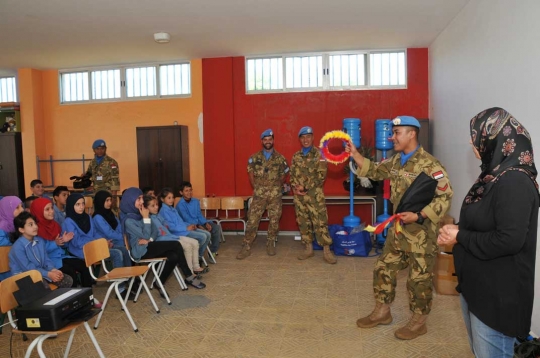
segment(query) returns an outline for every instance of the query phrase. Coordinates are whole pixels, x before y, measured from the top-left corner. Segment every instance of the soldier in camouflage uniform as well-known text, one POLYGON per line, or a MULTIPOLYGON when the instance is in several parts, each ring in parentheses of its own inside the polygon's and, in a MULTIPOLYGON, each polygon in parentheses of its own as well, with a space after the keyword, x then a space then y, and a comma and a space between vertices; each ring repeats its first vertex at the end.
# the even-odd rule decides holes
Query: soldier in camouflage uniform
POLYGON ((426 321, 432 305, 432 280, 437 248, 438 223, 450 208, 453 192, 446 171, 439 161, 423 149, 418 143, 419 122, 414 117, 400 116, 393 120, 393 141, 396 154, 387 160, 380 163, 375 163, 361 156, 350 142, 346 149, 351 154, 358 166, 357 175, 375 180, 391 179, 391 201, 396 209, 405 191, 422 171, 438 181, 433 200, 419 212, 401 212, 402 231, 397 235, 393 226, 389 228, 383 252, 378 259, 373 274, 373 285, 376 302, 376 306, 371 314, 357 321, 357 325, 362 328, 370 328, 382 324, 391 324, 392 318, 389 305, 395 299, 396 276, 399 270, 409 268, 407 287, 409 294, 410 310, 414 313, 407 325, 395 331, 395 337, 402 339, 413 339, 427 332, 426 321))
POLYGON ((291 166, 291 186, 293 190, 296 217, 301 235, 302 241, 305 245, 305 251, 298 256, 298 259, 303 260, 314 256, 312 243, 314 233, 318 242, 323 248, 323 256, 325 261, 334 265, 337 261, 333 253, 330 249, 332 242, 328 230, 328 219, 323 187, 327 172, 327 162, 322 158, 318 149, 313 146, 313 131, 311 127, 303 127, 299 132, 299 139, 302 146, 302 149, 293 155, 291 166))
POLYGON ((109 191, 114 197, 120 189, 119 172, 119 167, 117 162, 106 154, 106 144, 104 140, 99 139, 94 142, 92 147, 96 156, 91 161, 85 175, 91 176, 93 183, 94 193, 103 190, 109 191))
POLYGON ((279 223, 282 212, 282 189, 284 180, 289 170, 285 157, 273 149, 274 137, 272 129, 267 129, 261 134, 262 150, 256 153, 249 158, 247 168, 251 184, 254 189, 253 200, 249 208, 247 225, 243 248, 237 255, 237 259, 243 259, 247 257, 251 254, 251 246, 256 237, 261 217, 264 211, 268 210, 269 221, 266 250, 268 255, 273 256, 276 254, 275 249, 275 244, 279 230, 279 223))

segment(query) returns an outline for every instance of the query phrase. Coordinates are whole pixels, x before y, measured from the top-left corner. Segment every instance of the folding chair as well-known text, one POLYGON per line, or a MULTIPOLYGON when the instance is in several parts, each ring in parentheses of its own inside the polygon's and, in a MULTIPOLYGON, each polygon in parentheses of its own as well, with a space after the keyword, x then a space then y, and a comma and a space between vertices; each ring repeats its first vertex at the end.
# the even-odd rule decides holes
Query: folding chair
POLYGON ((85 204, 85 210, 89 215, 93 215, 92 214, 94 210, 93 201, 93 197, 89 196, 84 196, 85 204))
MULTIPOLYGON (((172 303, 159 277, 164 265, 167 258, 165 257, 160 257, 148 259, 142 259, 136 262, 131 255, 131 249, 127 235, 123 235, 125 245, 127 249, 131 259, 133 263, 138 264, 145 264, 153 271, 154 277, 151 284, 150 289, 153 289, 154 282, 157 282, 158 287, 162 290, 166 300, 169 305, 172 303)), ((179 280, 176 272, 174 272, 175 276, 176 276, 182 290, 187 290, 187 286, 181 276, 179 280)), ((137 301, 142 288, 140 285, 135 296, 133 302, 137 301)), ((148 270, 143 276, 144 279, 146 279, 148 272, 148 270)), ((179 268, 175 267, 174 271, 177 271, 179 268)))
POLYGON ((221 199, 221 210, 225 210, 225 217, 218 217, 219 223, 226 222, 242 222, 244 229, 243 231, 245 236, 246 227, 245 212, 243 215, 244 205, 244 199, 241 197, 225 197, 221 199))
POLYGON ((157 313, 161 313, 152 295, 144 280, 144 276, 149 270, 149 266, 139 266, 115 268, 108 272, 104 260, 110 257, 107 239, 101 238, 85 244, 83 248, 86 266, 89 268, 90 274, 95 281, 102 282, 104 281, 112 283, 107 291, 105 298, 102 305, 102 309, 93 328, 97 329, 102 316, 106 308, 110 294, 113 288, 135 332, 138 332, 138 329, 130 314, 126 304, 128 295, 131 290, 135 278, 138 277, 141 279, 141 283, 148 295, 157 313), (92 264, 101 263, 106 275, 98 277, 93 273, 92 264), (120 284, 129 281, 128 294, 125 301, 122 297, 118 288, 120 284))
MULTIPOLYGON (((214 222, 219 225, 221 229, 221 225, 219 219, 218 220, 219 212, 221 206, 221 202, 219 198, 211 198, 205 197, 200 199, 200 206, 204 216, 206 219, 214 222)), ((222 230, 221 231, 221 238, 222 242, 225 242, 225 238, 222 230)))
POLYGON ((29 358, 36 347, 38 352, 39 357, 46 358, 42 345, 45 340, 51 337, 55 337, 62 333, 71 332, 67 343, 66 350, 64 354, 64 358, 68 358, 76 329, 83 324, 99 356, 103 358, 105 357, 87 321, 73 322, 59 330, 55 331, 24 331, 18 330, 10 310, 14 309, 19 305, 12 293, 18 290, 16 281, 25 277, 30 276, 34 283, 42 283, 42 276, 38 270, 31 270, 13 276, 0 282, 0 307, 2 313, 7 313, 10 323, 13 328, 13 333, 18 333, 30 335, 38 335, 29 346, 26 351, 25 358, 29 358))

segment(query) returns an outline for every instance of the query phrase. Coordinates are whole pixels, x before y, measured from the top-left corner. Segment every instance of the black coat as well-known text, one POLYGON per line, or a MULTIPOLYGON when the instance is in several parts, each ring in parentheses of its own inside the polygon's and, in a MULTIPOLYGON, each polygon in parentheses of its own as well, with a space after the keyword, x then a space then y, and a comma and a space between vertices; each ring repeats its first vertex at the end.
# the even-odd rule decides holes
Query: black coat
POLYGON ((510 337, 527 336, 530 330, 534 296, 534 284, 539 198, 538 192, 530 178, 522 172, 509 171, 501 177, 479 202, 463 206, 461 210, 457 243, 454 248, 455 267, 459 283, 457 290, 462 293, 467 302, 470 311, 487 326, 510 337))

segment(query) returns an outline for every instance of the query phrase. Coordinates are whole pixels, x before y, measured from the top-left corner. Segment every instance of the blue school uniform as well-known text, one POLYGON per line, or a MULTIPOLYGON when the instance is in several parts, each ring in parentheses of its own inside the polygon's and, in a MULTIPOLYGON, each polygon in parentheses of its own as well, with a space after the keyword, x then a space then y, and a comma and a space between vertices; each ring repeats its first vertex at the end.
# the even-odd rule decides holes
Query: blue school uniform
POLYGON ((48 273, 55 268, 53 261, 48 256, 46 252, 45 240, 37 236, 32 240, 28 240, 21 236, 15 241, 9 254, 10 268, 13 275, 32 270, 38 270, 45 280, 51 281, 48 277, 48 273))

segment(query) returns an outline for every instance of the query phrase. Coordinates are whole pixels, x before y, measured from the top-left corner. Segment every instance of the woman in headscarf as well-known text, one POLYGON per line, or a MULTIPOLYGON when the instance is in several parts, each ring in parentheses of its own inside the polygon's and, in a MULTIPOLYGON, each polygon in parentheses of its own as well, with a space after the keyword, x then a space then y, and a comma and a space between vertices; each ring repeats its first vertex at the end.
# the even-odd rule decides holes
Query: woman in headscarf
POLYGON ((510 114, 502 108, 490 108, 473 117, 470 123, 472 148, 475 155, 482 162, 480 175, 467 194, 462 205, 459 225, 445 225, 440 231, 438 244, 455 244, 453 252, 463 315, 473 352, 478 358, 513 357, 515 337, 528 335, 530 330, 534 293, 534 281, 539 199, 538 185, 536 181, 537 171, 534 163, 531 139, 527 130, 510 114))
POLYGON ((123 256, 123 266, 127 267, 131 266, 131 260, 130 258, 124 242, 122 228, 118 219, 111 209, 112 205, 112 196, 110 192, 103 190, 96 192, 94 199, 94 212, 92 218, 93 222, 95 225, 96 234, 100 237, 108 239, 109 243, 112 243, 112 248, 121 251, 123 256))
MULTIPOLYGON (((17 216, 24 210, 21 200, 15 196, 7 196, 0 199, 0 246, 12 246, 12 243, 10 239, 10 235, 18 236, 18 234, 15 235, 15 228, 13 220, 17 216)), ((1 281, 11 276, 10 270, 9 272, 0 273, 0 281, 1 281)))
POLYGON ((153 241, 158 237, 159 233, 156 226, 152 224, 149 211, 143 204, 143 192, 138 188, 133 187, 124 191, 120 205, 122 226, 122 230, 128 237, 132 257, 136 261, 143 259, 162 257, 167 257, 163 270, 160 276, 160 279, 163 285, 177 264, 186 278, 186 282, 195 287, 201 289, 207 286, 189 269, 182 247, 178 241, 153 241))
MULTIPOLYGON (((75 193, 69 196, 66 203, 66 219, 62 225, 62 230, 66 232, 73 232, 73 239, 68 242, 67 247, 70 254, 84 260, 83 246, 87 243, 99 238, 101 237, 96 234, 93 222, 90 216, 85 211, 85 201, 83 195, 75 193)), ((109 247, 110 255, 114 268, 123 267, 123 255, 121 251, 112 248, 112 243, 109 243, 109 247)))
POLYGON ((37 237, 44 239, 44 244, 47 255, 52 261, 55 267, 65 274, 71 276, 73 283, 77 283, 77 272, 80 274, 82 287, 92 287, 92 279, 84 262, 85 261, 66 254, 64 247, 74 236, 73 232, 65 232, 62 234, 60 225, 54 219, 54 208, 52 203, 49 199, 39 198, 32 202, 30 209, 30 213, 35 217, 38 228, 38 233, 37 237))

